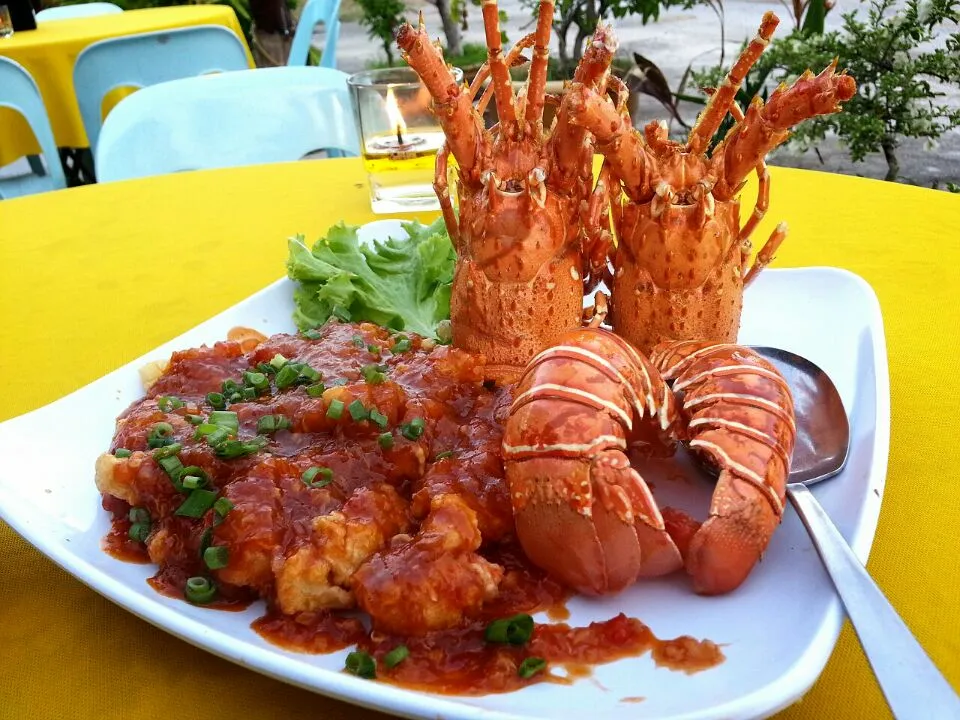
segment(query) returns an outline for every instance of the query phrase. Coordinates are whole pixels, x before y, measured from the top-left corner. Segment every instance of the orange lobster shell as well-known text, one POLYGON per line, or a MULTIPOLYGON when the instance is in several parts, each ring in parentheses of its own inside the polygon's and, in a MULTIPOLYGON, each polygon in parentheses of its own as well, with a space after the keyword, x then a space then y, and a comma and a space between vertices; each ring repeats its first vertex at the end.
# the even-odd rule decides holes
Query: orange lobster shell
POLYGON ((682 341, 659 345, 649 360, 613 333, 597 328, 587 328, 566 334, 560 344, 540 353, 530 362, 518 386, 505 429, 502 448, 519 541, 530 560, 573 589, 596 596, 619 591, 640 578, 667 574, 686 566, 696 592, 709 595, 731 592, 745 580, 768 544, 782 517, 785 489, 796 432, 792 398, 785 380, 774 367, 749 348, 735 345, 682 341), (675 514, 660 510, 643 478, 631 467, 626 453, 665 457, 673 455, 679 438, 700 460, 720 473, 705 523, 675 523, 675 514))
POLYGON ((617 336, 605 330, 588 328, 565 334, 559 344, 540 353, 529 364, 519 384, 505 429, 502 447, 519 541, 529 559, 581 593, 595 595, 619 591, 641 577, 662 575, 680 568, 683 560, 665 529, 665 524, 648 487, 626 458, 628 449, 664 456, 673 454, 678 416, 673 396, 650 362, 617 336))

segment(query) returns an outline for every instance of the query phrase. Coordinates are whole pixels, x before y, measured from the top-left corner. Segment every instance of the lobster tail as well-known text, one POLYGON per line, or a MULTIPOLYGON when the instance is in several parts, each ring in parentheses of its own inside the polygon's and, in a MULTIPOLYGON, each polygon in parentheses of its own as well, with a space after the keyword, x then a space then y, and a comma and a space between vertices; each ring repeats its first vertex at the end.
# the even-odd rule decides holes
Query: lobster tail
POLYGON ((640 578, 672 572, 682 565, 680 554, 665 528, 663 518, 645 481, 630 465, 625 452, 640 443, 650 454, 671 453, 679 416, 671 393, 649 361, 612 333, 590 328, 569 332, 558 345, 542 352, 529 363, 517 389, 503 438, 503 452, 519 540, 530 560, 579 592, 594 595, 616 592, 640 578))
POLYGON ((697 592, 705 594, 727 593, 740 585, 760 558, 781 519, 785 500, 785 486, 796 436, 793 400, 784 377, 769 363, 749 348, 737 345, 684 341, 661 344, 652 352, 651 359, 682 400, 682 414, 686 426, 685 439, 692 454, 720 473, 707 520, 692 536, 684 560, 697 592))

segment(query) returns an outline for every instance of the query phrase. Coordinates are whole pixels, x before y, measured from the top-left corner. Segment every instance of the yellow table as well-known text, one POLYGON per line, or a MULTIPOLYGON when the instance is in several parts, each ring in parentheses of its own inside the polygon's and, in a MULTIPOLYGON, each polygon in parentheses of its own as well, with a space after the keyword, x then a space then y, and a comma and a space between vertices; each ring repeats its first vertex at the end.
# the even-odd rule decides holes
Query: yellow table
MULTIPOLYGON (((312 241, 339 219, 356 224, 372 220, 360 161, 351 159, 305 162, 175 175, 133 182, 89 186, 0 203, 0 420, 37 408, 101 376, 250 295, 284 274, 287 236, 302 232, 312 241)), ((773 168, 771 208, 757 235, 763 238, 778 220, 787 219, 792 227, 776 266, 835 265, 862 275, 879 294, 887 332, 892 388, 892 444, 886 493, 869 569, 954 687, 960 687, 960 561, 956 540, 960 519, 960 422, 956 408, 960 391, 960 368, 956 347, 960 319, 960 196, 855 178, 773 168)), ((71 578, 0 523, 0 717, 18 718, 224 717, 233 718, 373 718, 382 716, 279 683, 216 658, 140 621, 71 578)), ((781 714, 780 720, 875 720, 889 716, 853 633, 846 627, 824 674, 804 700, 781 714)))
MULTIPOLYGON (((136 10, 120 13, 40 22, 36 30, 17 32, 12 37, 0 41, 0 54, 20 64, 34 77, 45 103, 57 145, 64 148, 89 148, 74 91, 73 70, 75 61, 80 52, 93 43, 109 38, 200 25, 221 25, 233 30, 246 45, 235 11, 227 5, 186 5, 136 10)), ((39 154, 39 148, 22 116, 4 108, 0 112, 0 167, 24 155, 39 154)))

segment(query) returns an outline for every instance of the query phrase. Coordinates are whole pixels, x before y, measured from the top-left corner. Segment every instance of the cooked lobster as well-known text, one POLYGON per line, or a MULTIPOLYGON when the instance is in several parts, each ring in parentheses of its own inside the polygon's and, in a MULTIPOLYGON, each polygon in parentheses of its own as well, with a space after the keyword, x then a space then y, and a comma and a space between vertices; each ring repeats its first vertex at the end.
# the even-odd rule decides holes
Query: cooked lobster
MULTIPOLYGON (((554 4, 551 0, 541 0, 536 30, 503 56, 496 0, 484 0, 482 9, 489 59, 468 89, 459 85, 446 65, 441 49, 430 41, 421 19, 418 29, 406 23, 398 30, 397 43, 406 61, 419 74, 434 101, 434 112, 447 138, 438 156, 434 185, 458 258, 452 287, 451 314, 453 345, 486 356, 489 377, 504 381, 514 381, 530 358, 580 324, 585 273, 589 273, 589 257, 606 255, 591 247, 610 243, 596 219, 602 216, 606 191, 593 192, 593 142, 585 129, 568 122, 568 103, 545 93, 549 41, 554 4), (515 97, 508 70, 525 60, 520 52, 533 45, 528 81, 515 97), (458 216, 454 211, 447 179, 448 161, 451 152, 457 163, 458 216), (492 129, 485 129, 481 118, 492 91, 499 121, 492 129), (552 126, 542 126, 546 103, 559 105, 552 126), (475 108, 473 101, 488 76, 492 81, 475 108)), ((627 89, 609 73, 616 44, 612 31, 604 25, 598 27, 575 73, 576 82, 593 92, 605 93, 610 86, 617 91, 617 106, 626 106, 627 89)))
POLYGON ((765 550, 783 515, 785 487, 796 437, 796 428, 793 401, 787 382, 775 367, 754 351, 744 346, 691 341, 672 341, 656 346, 650 359, 681 400, 683 439, 688 449, 704 463, 720 472, 707 519, 690 537, 682 538, 686 568, 698 593, 717 594, 732 591, 744 581, 765 550))
POLYGON ((530 560, 582 594, 614 593, 641 578, 667 574, 685 566, 697 593, 716 594, 732 591, 744 581, 767 546, 783 512, 785 484, 796 435, 792 398, 786 382, 776 369, 748 347, 683 341, 659 345, 649 360, 616 335, 594 326, 566 334, 559 344, 538 354, 530 363, 517 388, 505 430, 502 448, 519 541, 530 560), (627 451, 670 457, 678 439, 720 474, 706 523, 673 522, 675 514, 661 513, 646 483, 628 461, 627 451))
POLYGON ((666 531, 664 521, 649 488, 627 459, 627 450, 640 449, 652 455, 670 456, 674 450, 679 418, 673 395, 650 362, 615 334, 595 326, 566 333, 558 344, 538 354, 528 365, 515 393, 502 444, 506 475, 509 483, 518 539, 529 559, 567 585, 584 594, 597 595, 619 591, 642 577, 671 573, 682 566, 681 554, 666 531))
POLYGON ((620 244, 607 246, 612 266, 606 278, 611 291, 611 318, 613 329, 646 354, 661 341, 691 339, 735 342, 739 328, 743 290, 772 258, 787 233, 785 223, 778 226, 751 265, 751 235, 768 207, 770 181, 763 158, 787 138, 792 127, 810 117, 837 112, 856 90, 854 78, 836 71, 835 61, 816 77, 808 70, 791 86, 780 85, 765 103, 755 97, 744 115, 733 100, 748 72, 768 44, 779 21, 772 12, 765 13, 757 36, 750 42, 719 88, 714 91, 685 142, 670 141, 665 123, 650 122, 642 134, 635 131, 627 113, 590 85, 574 81, 565 100, 571 122, 589 130, 605 160, 605 169, 613 178, 612 215, 620 244), (759 177, 758 200, 750 218, 741 229, 739 194, 749 173, 755 169, 759 177), (707 158, 705 151, 728 112, 737 123, 707 158))

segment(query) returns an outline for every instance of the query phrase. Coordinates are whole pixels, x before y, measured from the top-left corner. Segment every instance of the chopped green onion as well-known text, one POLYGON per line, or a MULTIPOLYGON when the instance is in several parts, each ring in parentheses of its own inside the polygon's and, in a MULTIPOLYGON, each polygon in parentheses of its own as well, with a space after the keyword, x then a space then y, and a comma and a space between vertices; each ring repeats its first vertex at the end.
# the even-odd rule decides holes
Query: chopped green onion
POLYGON ((268 439, 262 436, 258 436, 248 441, 230 440, 220 443, 215 449, 215 453, 220 457, 228 459, 232 459, 256 453, 269 443, 268 439))
POLYGON ((300 380, 311 382, 319 380, 321 377, 321 373, 306 363, 300 365, 300 380))
POLYGON ((209 569, 214 570, 223 568, 227 566, 229 559, 229 552, 227 546, 210 546, 205 549, 203 553, 203 560, 205 564, 209 569))
POLYGON ((131 507, 128 513, 128 519, 133 523, 151 523, 151 517, 148 510, 142 507, 131 507))
POLYGON ((231 435, 237 435, 239 428, 239 422, 237 413, 230 411, 214 411, 209 415, 208 423, 229 430, 231 435))
POLYGON ((243 390, 243 386, 239 383, 232 379, 228 379, 222 382, 222 393, 228 397, 243 390))
POLYGON ((354 421, 361 421, 368 418, 369 412, 367 409, 359 399, 355 399, 347 408, 351 416, 354 421))
POLYGON ((167 413, 185 406, 185 403, 180 399, 173 396, 161 396, 157 402, 157 407, 162 412, 167 413))
POLYGON ((521 613, 508 618, 497 620, 489 624, 485 631, 485 638, 487 642, 504 643, 515 645, 522 645, 529 641, 534 629, 534 621, 530 615, 521 613))
POLYGON ((322 338, 322 334, 316 329, 309 329, 304 331, 303 335, 311 340, 319 340, 322 338))
POLYGON ((302 480, 305 485, 314 488, 322 488, 332 483, 333 479, 333 473, 332 469, 326 467, 312 466, 302 474, 302 480), (316 478, 320 475, 320 479, 316 478))
POLYGON ((173 443, 171 436, 175 430, 171 424, 164 422, 160 422, 153 426, 148 436, 148 446, 151 448, 159 448, 169 445, 173 443))
POLYGON ((454 457, 456 451, 450 450, 436 454, 435 460, 440 460, 454 457))
POLYGON ((370 343, 367 347, 368 352, 375 355, 378 355, 382 352, 379 346, 370 343))
POLYGON ((215 409, 223 410, 226 406, 226 400, 223 394, 215 392, 206 394, 206 400, 209 405, 215 409))
POLYGON ((282 415, 267 415, 259 418, 257 424, 257 434, 268 434, 277 431, 292 428, 292 423, 288 418, 282 415))
POLYGON ((518 668, 518 674, 521 678, 528 679, 546 669, 548 663, 542 657, 530 656, 525 659, 518 668))
POLYGON ((230 433, 228 429, 224 427, 216 427, 217 429, 205 437, 207 442, 211 447, 216 447, 226 440, 230 437, 230 433))
POLYGON ((200 476, 187 474, 185 472, 181 474, 180 482, 184 489, 191 490, 199 488, 206 484, 206 479, 200 476))
POLYGON ((183 447, 180 443, 172 443, 156 449, 153 454, 154 459, 159 460, 177 455, 183 447))
POLYGON ((394 344, 391 350, 392 353, 397 354, 409 351, 412 347, 412 344, 409 338, 405 337, 400 337, 394 344))
POLYGON ((291 364, 286 364, 278 372, 275 379, 276 386, 278 390, 286 388, 296 383, 296 382, 299 377, 299 371, 291 364))
POLYGON ((389 668, 393 668, 409 656, 409 649, 404 645, 399 645, 384 656, 383 660, 385 665, 389 668))
POLYGON ((132 451, 124 448, 119 448, 114 451, 114 456, 117 458, 127 458, 132 455, 132 451))
POLYGON ((213 509, 220 518, 224 517, 233 509, 234 505, 227 497, 220 497, 214 502, 213 509))
POLYGON ((354 651, 347 655, 345 666, 348 671, 353 674, 366 679, 372 679, 376 677, 376 662, 374 658, 367 653, 362 651, 354 651))
POLYGON ((136 542, 145 543, 151 531, 151 522, 138 522, 131 525, 128 531, 128 537, 136 542))
POLYGON ((378 440, 380 447, 386 450, 393 448, 394 444, 394 439, 391 433, 385 432, 379 435, 378 440))
POLYGON ((242 400, 254 400, 257 396, 258 390, 252 387, 245 387, 242 392, 242 400))
POLYGON ((283 355, 278 353, 271 359, 269 363, 275 370, 279 370, 286 365, 288 361, 283 355))
POLYGON ((352 335, 352 343, 355 347, 359 348, 363 348, 365 344, 362 335, 352 335))
POLYGON ((269 380, 266 374, 262 372, 257 372, 245 371, 243 375, 244 384, 259 391, 263 391, 269 389, 269 380))
POLYGON ((204 419, 202 415, 190 414, 186 414, 185 418, 190 424, 195 425, 199 425, 203 423, 204 419))
POLYGON ((423 434, 425 427, 425 423, 424 419, 418 417, 405 424, 401 425, 401 432, 406 439, 413 440, 417 440, 423 434))
POLYGON ((217 495, 215 491, 197 488, 193 490, 175 512, 176 515, 183 517, 200 518, 208 510, 212 507, 216 499, 217 495))
POLYGON ((386 428, 389 419, 376 408, 371 408, 369 412, 369 419, 381 429, 386 428))
POLYGON ((194 604, 206 604, 212 601, 216 594, 216 587, 211 581, 204 577, 195 576, 188 579, 185 586, 185 598, 190 602, 194 604))
POLYGON ((343 322, 350 322, 352 316, 350 312, 345 308, 339 305, 334 305, 331 311, 333 315, 343 322))
POLYGON ((266 375, 273 375, 276 373, 276 369, 269 363, 265 362, 261 362, 256 365, 256 370, 266 375))
POLYGON ((170 478, 174 486, 177 491, 182 491, 183 489, 179 479, 182 477, 184 468, 180 459, 176 455, 163 457, 156 460, 170 478))
POLYGON ((308 396, 316 398, 322 396, 326 389, 324 383, 319 382, 312 385, 306 386, 306 391, 308 396))
POLYGON ((336 420, 341 418, 344 408, 344 403, 337 399, 331 401, 326 413, 326 417, 336 420))
POLYGON ((375 364, 369 364, 361 368, 361 374, 366 382, 374 385, 383 383, 386 379, 386 375, 384 371, 387 367, 375 364))

